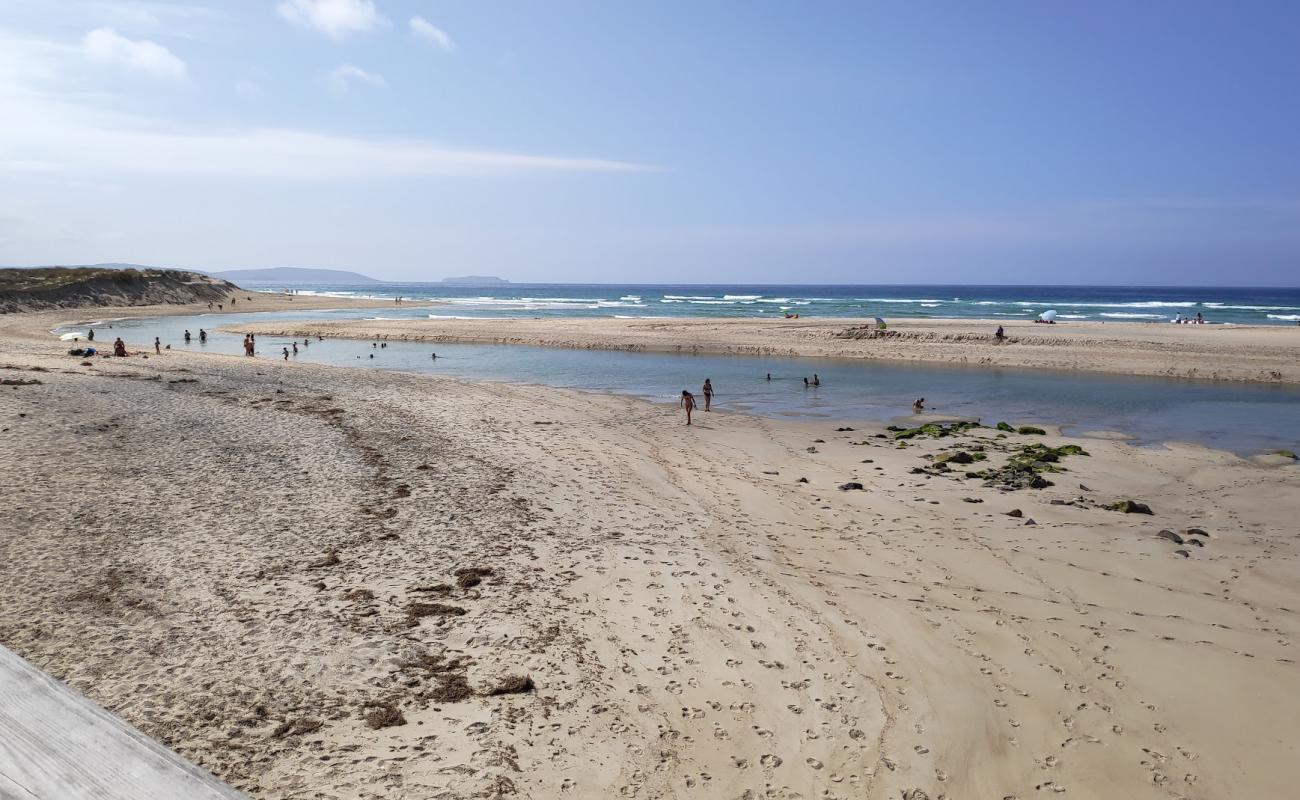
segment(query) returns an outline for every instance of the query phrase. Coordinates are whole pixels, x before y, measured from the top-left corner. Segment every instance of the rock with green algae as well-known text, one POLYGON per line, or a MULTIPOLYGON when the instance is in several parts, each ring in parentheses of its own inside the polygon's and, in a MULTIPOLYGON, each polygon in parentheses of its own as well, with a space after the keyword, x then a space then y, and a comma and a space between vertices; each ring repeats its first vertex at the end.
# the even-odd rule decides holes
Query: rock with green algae
POLYGON ((905 440, 919 437, 942 438, 963 433, 973 429, 983 427, 977 422, 964 421, 951 423, 927 423, 915 428, 906 428, 899 426, 888 426, 887 430, 893 432, 895 440, 905 440))
POLYGON ((1014 428, 1008 423, 1004 421, 997 422, 996 428, 997 430, 1007 432, 1014 432, 1014 428))
POLYGON ((1024 435, 1044 435, 1047 433, 1044 429, 1034 426, 1025 425, 1017 428, 1017 433, 1024 435))
POLYGON ((1123 499, 1105 506, 1106 509, 1129 514, 1133 513, 1151 515, 1154 513, 1147 504, 1130 499, 1123 499))

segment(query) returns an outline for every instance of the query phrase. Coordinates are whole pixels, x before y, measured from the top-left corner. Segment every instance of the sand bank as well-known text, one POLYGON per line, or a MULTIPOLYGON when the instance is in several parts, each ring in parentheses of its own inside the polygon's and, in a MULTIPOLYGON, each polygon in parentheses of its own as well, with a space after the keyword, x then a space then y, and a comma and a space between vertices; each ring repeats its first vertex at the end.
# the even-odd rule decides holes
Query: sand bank
POLYGON ((258 797, 638 797, 1025 798, 1068 791, 1070 798, 1253 798, 1291 795, 1290 744, 1300 738, 1300 576, 1293 526, 1300 509, 1296 466, 1268 467, 1205 449, 1140 450, 1112 440, 1082 440, 1090 456, 1065 456, 1050 488, 1002 492, 963 472, 1001 464, 1023 443, 1062 439, 987 431, 899 446, 877 428, 708 414, 687 430, 676 410, 622 397, 186 353, 78 364, 45 344, 5 339, 0 378, 41 382, 5 387, 0 422, 0 641, 221 777, 258 797), (982 448, 986 459, 941 471, 929 455, 982 448), (1098 507, 1124 497, 1149 503, 1152 516, 1098 507))
MULTIPOLYGON (((395 308, 393 299, 348 298, 242 291, 234 295, 237 303, 233 306, 227 305, 222 309, 209 309, 206 303, 96 307, 0 314, 0 335, 18 338, 48 341, 48 331, 63 325, 115 319, 208 314, 213 316, 213 328, 219 323, 221 316, 238 313, 289 311, 309 311, 348 308, 395 308)), ((403 301, 402 307, 425 305, 418 301, 403 301)))
POLYGON ((887 331, 875 332, 858 320, 824 320, 550 318, 546 319, 442 319, 387 321, 270 322, 241 326, 238 331, 263 335, 316 336, 432 342, 514 344, 587 349, 779 356, 854 358, 1005 367, 1048 369, 1223 380, 1300 383, 1300 326, 1229 326, 1083 322, 1057 325, 973 320, 891 320, 887 331), (1004 325, 1008 339, 1000 344, 993 336, 998 324, 1004 325))

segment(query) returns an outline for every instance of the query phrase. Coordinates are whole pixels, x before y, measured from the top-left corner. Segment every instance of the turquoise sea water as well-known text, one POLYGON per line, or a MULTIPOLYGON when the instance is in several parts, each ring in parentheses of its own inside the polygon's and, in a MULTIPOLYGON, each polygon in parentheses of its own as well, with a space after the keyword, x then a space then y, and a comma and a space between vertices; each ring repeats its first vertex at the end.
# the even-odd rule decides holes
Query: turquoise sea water
MULTIPOLYGON (((972 367, 913 365, 845 359, 776 358, 745 356, 701 356, 488 345, 459 345, 391 342, 387 347, 340 339, 299 345, 298 361, 435 374, 469 380, 507 381, 631 395, 674 405, 682 388, 698 393, 704 378, 712 378, 719 408, 770 416, 800 416, 844 422, 882 422, 908 415, 913 399, 924 396, 934 413, 985 421, 1038 422, 1060 425, 1070 434, 1101 430, 1123 432, 1146 446, 1173 441, 1191 442, 1248 455, 1277 448, 1300 449, 1300 387, 972 367), (818 374, 822 386, 805 390, 802 378, 818 374)), ((373 308, 332 311, 206 315, 97 322, 97 342, 104 347, 118 334, 134 347, 149 348, 156 336, 174 348, 241 356, 241 336, 211 333, 207 345, 198 344, 198 328, 237 327, 242 323, 302 319, 375 317, 373 308), (188 347, 182 339, 186 328, 194 335, 188 347)), ((279 353, 291 341, 283 337, 260 337, 259 357, 270 369, 284 362, 279 353)), ((84 323, 55 332, 85 331, 84 323)))

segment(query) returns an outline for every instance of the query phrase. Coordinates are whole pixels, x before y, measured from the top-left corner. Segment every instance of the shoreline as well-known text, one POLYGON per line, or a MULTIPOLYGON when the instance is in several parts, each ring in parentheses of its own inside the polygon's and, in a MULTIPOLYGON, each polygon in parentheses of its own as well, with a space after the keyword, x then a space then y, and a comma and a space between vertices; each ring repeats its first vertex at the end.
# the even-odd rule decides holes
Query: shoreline
POLYGON ((600 318, 519 319, 339 320, 252 323, 218 330, 267 336, 321 336, 362 340, 511 345, 641 352, 815 358, 841 358, 973 366, 1056 370, 1257 383, 1300 384, 1300 327, 1159 325, 1140 323, 1077 323, 1050 325, 973 320, 890 320, 888 330, 879 333, 866 328, 862 320, 839 319, 763 320, 724 318, 691 318, 640 320, 600 318), (992 333, 1000 323, 1006 329, 1007 341, 998 345, 992 333))
POLYGON ((4 390, 14 404, 0 436, 0 479, 16 489, 0 505, 0 540, 14 579, 0 584, 0 641, 253 797, 501 793, 540 798, 663 793, 686 797, 737 796, 768 784, 806 795, 894 799, 917 788, 933 796, 1031 795, 1046 782, 1081 798, 1165 799, 1164 774, 1191 798, 1277 796, 1289 787, 1284 745, 1300 734, 1299 671, 1287 647, 1300 633, 1299 548, 1285 532, 1300 507, 1294 471, 1176 443, 1157 453, 1110 440, 979 432, 897 446, 879 426, 701 412, 687 429, 676 409, 624 396, 312 364, 272 370, 267 362, 179 351, 79 366, 46 342, 13 342, 1 374, 43 381, 4 390), (984 452, 990 465, 1034 442, 1084 445, 1090 455, 1065 456, 1048 489, 1004 491, 938 468, 939 453, 984 452), (91 475, 113 487, 88 510, 66 500, 91 475), (1150 504, 1153 516, 1112 512, 1100 506, 1128 497, 1150 504))

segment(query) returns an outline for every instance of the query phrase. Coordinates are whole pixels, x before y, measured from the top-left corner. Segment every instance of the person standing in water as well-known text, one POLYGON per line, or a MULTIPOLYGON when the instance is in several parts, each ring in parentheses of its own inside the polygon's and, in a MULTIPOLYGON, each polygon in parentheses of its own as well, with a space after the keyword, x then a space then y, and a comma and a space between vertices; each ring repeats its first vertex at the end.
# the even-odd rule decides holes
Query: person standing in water
POLYGON ((713 389, 710 378, 706 378, 702 388, 702 392, 704 396, 705 408, 706 413, 711 411, 711 402, 713 394, 713 389))
POLYGON ((289 350, 287 347, 283 347, 283 358, 286 362, 289 358, 289 350))
POLYGON ((696 402, 694 396, 686 390, 682 390, 680 401, 680 407, 686 410, 686 425, 692 425, 691 421, 692 413, 696 406, 696 402))
POLYGON ((925 398, 922 397, 913 402, 913 413, 920 413, 924 411, 925 398))
POLYGON ((298 353, 298 346, 296 340, 292 343, 292 350, 295 357, 298 353))
POLYGON ((812 382, 813 387, 820 386, 820 382, 818 374, 814 374, 812 382))
POLYGON ((206 343, 207 339, 207 335, 205 329, 200 329, 199 333, 199 337, 200 343, 206 343))
POLYGON ((156 336, 155 341, 155 348, 156 354, 161 354, 161 347, 160 338, 156 336))
POLYGON ((87 340, 93 342, 94 340, 94 329, 88 329, 87 340))
POLYGON ((187 344, 191 342, 191 333, 187 328, 184 332, 184 340, 187 344))

